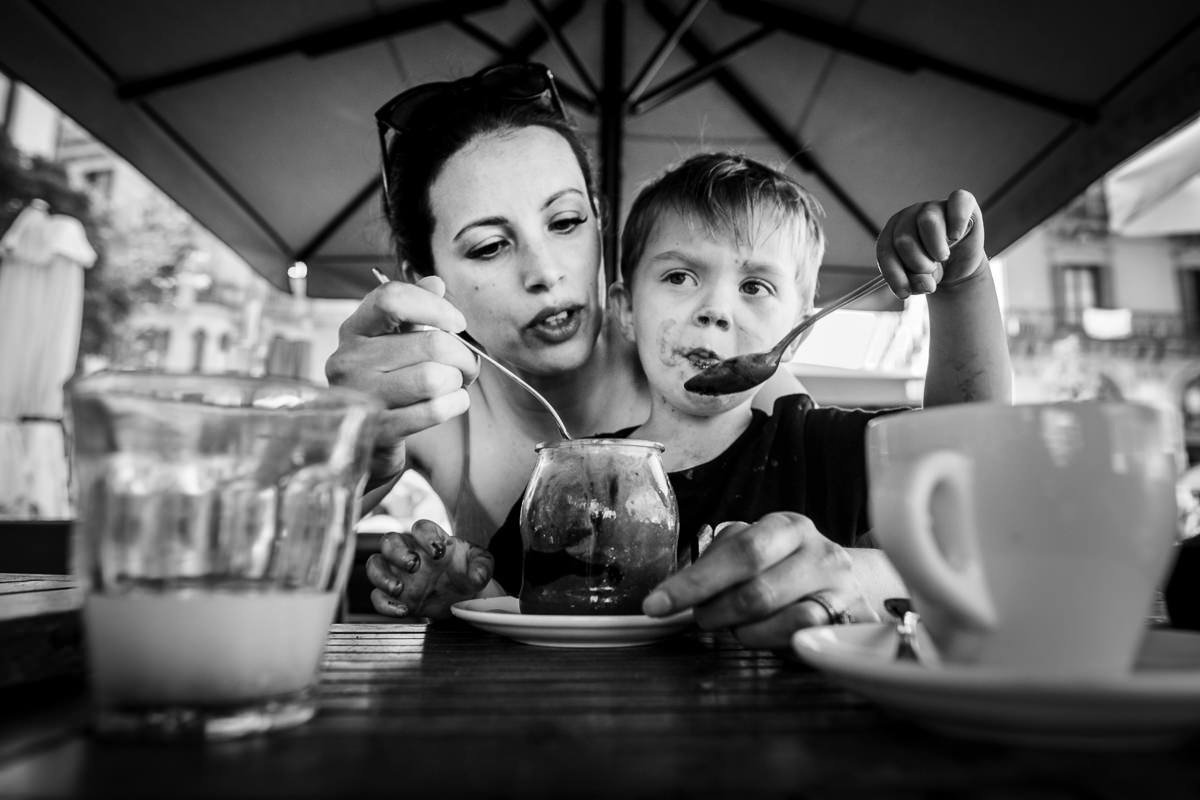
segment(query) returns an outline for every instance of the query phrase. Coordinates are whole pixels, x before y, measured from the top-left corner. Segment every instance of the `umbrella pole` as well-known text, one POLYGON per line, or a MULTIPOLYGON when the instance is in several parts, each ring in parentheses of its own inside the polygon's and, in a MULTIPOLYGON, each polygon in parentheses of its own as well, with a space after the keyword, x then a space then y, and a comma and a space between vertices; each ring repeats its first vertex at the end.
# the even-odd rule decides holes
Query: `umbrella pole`
POLYGON ((606 0, 604 11, 604 54, 602 84, 599 91, 600 131, 601 190, 608 206, 610 218, 604 228, 604 251, 606 276, 610 284, 617 278, 618 238, 617 218, 621 207, 622 176, 621 172, 622 144, 626 106, 623 82, 623 70, 625 42, 625 10, 622 0, 606 0))

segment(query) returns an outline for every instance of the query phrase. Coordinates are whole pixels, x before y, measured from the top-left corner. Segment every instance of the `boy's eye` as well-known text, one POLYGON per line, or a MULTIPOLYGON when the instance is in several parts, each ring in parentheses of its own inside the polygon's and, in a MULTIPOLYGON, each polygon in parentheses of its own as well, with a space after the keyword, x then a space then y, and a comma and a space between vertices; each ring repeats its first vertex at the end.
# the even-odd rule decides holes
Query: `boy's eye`
POLYGON ((692 285, 696 285, 696 280, 690 273, 680 270, 673 270, 664 274, 662 278, 663 282, 679 286, 692 285))
POLYGON ((471 248, 466 254, 468 258, 482 260, 489 260, 498 256, 508 243, 503 239, 492 239, 471 248))
POLYGON ((769 283, 765 281, 756 279, 751 279, 742 283, 741 288, 743 293, 754 296, 769 296, 775 294, 774 287, 769 283))
POLYGON ((576 229, 587 221, 587 216, 573 214, 554 218, 550 223, 550 229, 555 232, 562 233, 568 233, 576 229))

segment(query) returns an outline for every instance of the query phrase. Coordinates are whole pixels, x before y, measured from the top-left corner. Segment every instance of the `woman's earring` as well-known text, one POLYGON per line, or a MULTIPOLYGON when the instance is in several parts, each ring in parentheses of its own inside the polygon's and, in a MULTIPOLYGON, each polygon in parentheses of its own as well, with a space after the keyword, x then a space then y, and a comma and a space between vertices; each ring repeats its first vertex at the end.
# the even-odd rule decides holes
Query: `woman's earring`
POLYGON ((399 265, 399 275, 403 281, 414 284, 419 281, 422 276, 416 273, 408 260, 402 260, 399 265))

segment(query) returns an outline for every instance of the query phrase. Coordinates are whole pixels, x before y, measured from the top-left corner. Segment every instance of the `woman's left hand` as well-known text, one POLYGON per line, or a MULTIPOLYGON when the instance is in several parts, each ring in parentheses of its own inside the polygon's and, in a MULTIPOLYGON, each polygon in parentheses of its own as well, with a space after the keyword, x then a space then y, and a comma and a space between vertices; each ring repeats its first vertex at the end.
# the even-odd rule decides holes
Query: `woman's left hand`
POLYGON ((754 524, 734 523, 726 526, 700 559, 666 579, 647 597, 642 608, 649 616, 663 616, 692 607, 697 625, 706 630, 729 628, 746 647, 779 649, 788 647, 792 634, 800 628, 849 621, 878 621, 878 616, 860 586, 847 551, 819 533, 809 518, 789 511, 768 514, 754 524))
POLYGON ((371 593, 372 604, 378 613, 398 617, 423 616, 435 619, 449 618, 452 603, 487 595, 493 584, 489 583, 494 567, 494 557, 486 550, 449 534, 433 521, 421 519, 415 522, 410 532, 389 532, 381 538, 380 552, 370 555, 366 565, 367 576, 374 587, 371 593))

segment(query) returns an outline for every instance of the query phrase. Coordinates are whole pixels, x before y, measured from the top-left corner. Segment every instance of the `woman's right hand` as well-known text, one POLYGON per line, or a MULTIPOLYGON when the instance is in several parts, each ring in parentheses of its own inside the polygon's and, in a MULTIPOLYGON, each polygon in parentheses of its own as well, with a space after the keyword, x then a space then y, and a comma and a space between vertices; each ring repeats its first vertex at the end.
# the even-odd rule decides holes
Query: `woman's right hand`
POLYGON ((461 312, 444 298, 445 287, 440 278, 430 276, 413 283, 394 281, 376 287, 340 326, 338 347, 325 363, 329 384, 363 390, 380 398, 388 408, 381 417, 371 468, 373 480, 398 474, 404 465, 403 441, 407 436, 437 425, 465 412, 469 405, 466 388, 478 376, 479 364, 473 353, 447 331, 464 331, 467 323, 461 312))
POLYGON ((771 512, 752 525, 736 521, 724 526, 701 557, 664 580, 644 601, 643 612, 651 616, 663 616, 694 607, 696 622, 704 630, 730 629, 745 647, 781 649, 788 647, 793 633, 800 628, 837 623, 834 615, 864 621, 878 621, 879 617, 859 580, 850 552, 822 535, 808 517, 792 512, 771 512))
POLYGON ((410 532, 390 532, 382 537, 380 552, 371 555, 366 566, 367 575, 374 588, 371 594, 372 604, 378 613, 398 617, 422 616, 438 619, 449 617, 451 604, 461 600, 504 593, 491 580, 495 561, 488 550, 448 534, 436 523, 423 519, 415 522, 410 532))

